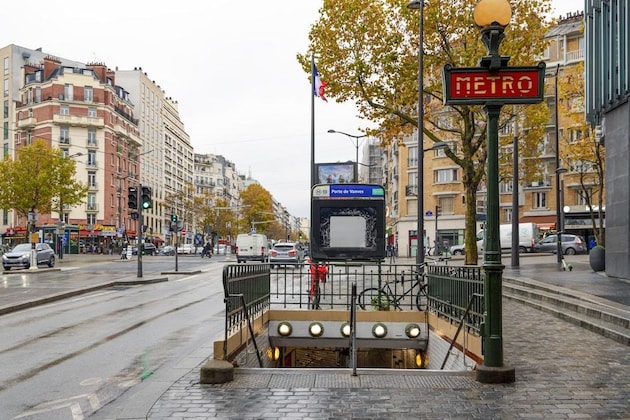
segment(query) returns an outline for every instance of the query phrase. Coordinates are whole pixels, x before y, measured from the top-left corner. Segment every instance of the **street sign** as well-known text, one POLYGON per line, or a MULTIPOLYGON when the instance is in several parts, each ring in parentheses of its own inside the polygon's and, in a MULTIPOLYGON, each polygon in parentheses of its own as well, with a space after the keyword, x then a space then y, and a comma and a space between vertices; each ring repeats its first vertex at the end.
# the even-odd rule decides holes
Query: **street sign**
POLYGON ((181 235, 184 236, 186 236, 187 232, 185 229, 182 229, 181 231, 181 235))
POLYGON ((251 233, 256 233, 256 228, 251 228, 251 233))
POLYGON ((427 217, 431 217, 433 214, 431 210, 429 210, 425 212, 425 214, 427 217))
POLYGON ((503 104, 523 104, 540 103, 544 98, 544 80, 545 64, 541 62, 536 67, 505 67, 492 71, 484 67, 464 68, 456 68, 448 64, 444 66, 443 73, 444 88, 445 92, 444 101, 445 105, 466 104, 474 104, 483 105, 489 102, 499 102, 503 104))

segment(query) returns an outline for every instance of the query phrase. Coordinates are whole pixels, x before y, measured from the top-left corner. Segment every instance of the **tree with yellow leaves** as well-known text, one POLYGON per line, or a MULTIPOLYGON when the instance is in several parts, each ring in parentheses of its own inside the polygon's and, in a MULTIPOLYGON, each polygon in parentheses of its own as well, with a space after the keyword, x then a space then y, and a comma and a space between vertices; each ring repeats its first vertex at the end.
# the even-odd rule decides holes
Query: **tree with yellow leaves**
MULTIPOLYGON (((368 132, 384 140, 385 144, 400 141, 417 129, 419 12, 406 8, 408 0, 325 0, 321 9, 319 19, 311 28, 309 35, 310 44, 306 54, 298 54, 298 59, 307 73, 311 72, 310 59, 312 55, 317 57, 318 70, 327 84, 327 96, 340 102, 355 101, 362 118, 379 127, 368 132)), ((424 89, 423 96, 428 103, 425 109, 424 139, 432 142, 457 140, 457 150, 449 148, 445 150, 446 155, 461 168, 466 206, 465 223, 466 264, 477 264, 476 229, 476 196, 485 175, 486 147, 485 114, 479 106, 458 105, 448 108, 448 118, 444 115, 441 70, 448 63, 458 67, 475 67, 486 51, 471 15, 478 0, 427 0, 424 10, 424 89)), ((513 18, 506 30, 500 53, 511 57, 510 65, 535 65, 547 45, 543 37, 551 23, 542 19, 551 9, 549 0, 511 0, 513 18)), ((511 110, 504 106, 500 127, 509 123, 511 110)))
POLYGON ((15 160, 8 156, 0 162, 0 208, 13 209, 23 217, 27 217, 30 212, 45 214, 55 211, 61 214, 64 205, 72 206, 82 203, 86 196, 88 189, 87 185, 74 179, 76 172, 76 162, 62 153, 61 149, 50 147, 45 140, 37 139, 31 144, 17 150, 15 160))

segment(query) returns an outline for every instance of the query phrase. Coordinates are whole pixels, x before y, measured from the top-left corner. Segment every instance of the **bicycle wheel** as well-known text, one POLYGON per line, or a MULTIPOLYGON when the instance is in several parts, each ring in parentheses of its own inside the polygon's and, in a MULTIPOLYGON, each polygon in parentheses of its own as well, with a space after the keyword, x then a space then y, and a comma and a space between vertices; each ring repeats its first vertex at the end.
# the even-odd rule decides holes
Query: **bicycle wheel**
POLYGON ((311 295, 310 309, 320 309, 321 290, 318 283, 318 285, 314 288, 313 293, 312 297, 311 295))
POLYGON ((357 297, 357 303, 362 310, 372 308, 376 310, 388 310, 392 302, 390 296, 385 292, 381 290, 380 293, 378 288, 367 288, 362 291, 357 297), (379 300, 379 293, 380 295, 380 303, 379 300))
POLYGON ((426 284, 422 284, 424 285, 421 285, 416 296, 416 306, 419 311, 427 311, 428 307, 428 299, 427 288, 426 284))

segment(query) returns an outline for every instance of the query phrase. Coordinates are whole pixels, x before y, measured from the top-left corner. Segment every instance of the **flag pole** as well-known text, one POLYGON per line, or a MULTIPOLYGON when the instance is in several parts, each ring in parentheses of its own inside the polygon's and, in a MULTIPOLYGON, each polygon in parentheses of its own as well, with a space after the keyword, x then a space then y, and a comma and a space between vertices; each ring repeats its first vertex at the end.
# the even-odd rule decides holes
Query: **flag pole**
POLYGON ((311 90, 310 94, 311 102, 311 165, 310 163, 311 171, 311 181, 310 185, 311 189, 315 184, 316 182, 315 165, 315 119, 314 115, 315 91, 315 69, 314 56, 312 53, 311 58, 311 90))

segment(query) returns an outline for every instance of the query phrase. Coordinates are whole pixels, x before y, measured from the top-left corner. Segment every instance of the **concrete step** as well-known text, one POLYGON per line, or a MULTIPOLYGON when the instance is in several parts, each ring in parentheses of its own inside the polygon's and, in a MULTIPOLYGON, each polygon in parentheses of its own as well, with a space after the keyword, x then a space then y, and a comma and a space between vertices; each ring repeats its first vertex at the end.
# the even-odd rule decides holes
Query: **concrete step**
POLYGON ((518 279, 503 277, 503 296, 535 308, 552 314, 557 317, 626 345, 630 345, 630 312, 627 307, 610 301, 576 291, 543 283, 530 279, 522 278, 518 279))

